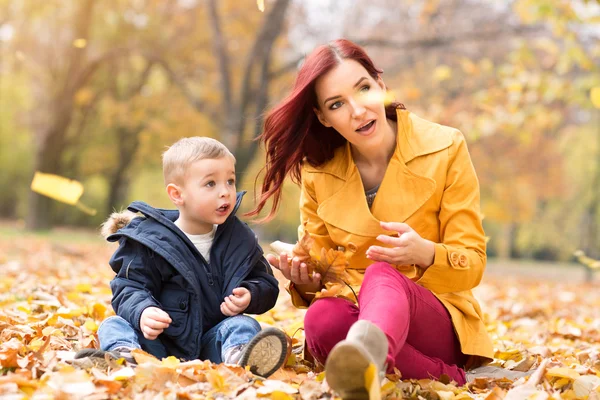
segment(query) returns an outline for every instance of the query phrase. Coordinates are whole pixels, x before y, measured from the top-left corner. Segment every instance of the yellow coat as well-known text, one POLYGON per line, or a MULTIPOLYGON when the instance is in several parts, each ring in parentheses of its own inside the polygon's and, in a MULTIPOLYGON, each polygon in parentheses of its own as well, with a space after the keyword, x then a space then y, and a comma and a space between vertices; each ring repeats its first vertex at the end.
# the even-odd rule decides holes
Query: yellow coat
MULTIPOLYGON (((469 364, 478 364, 486 358, 492 358, 494 353, 492 344, 482 320, 482 311, 471 291, 481 280, 486 264, 486 247, 480 212, 480 200, 478 180, 470 158, 464 138, 460 131, 424 120, 405 110, 398 110, 398 132, 395 150, 371 208, 368 207, 360 174, 352 159, 349 144, 337 149, 334 158, 318 168, 306 164, 302 171, 302 186, 300 202, 301 220, 299 235, 306 228, 319 246, 343 250, 349 262, 348 272, 350 279, 349 283, 358 294, 365 269, 374 262, 366 258, 366 250, 372 245, 385 246, 375 239, 379 234, 391 234, 380 227, 379 221, 405 222, 422 237, 436 243, 434 263, 424 271, 416 266, 395 266, 398 270, 433 293, 449 311, 464 354, 475 355, 469 364)), ((288 289, 295 307, 309 306, 292 284, 288 289)), ((349 298, 354 298, 352 291, 348 288, 341 294, 349 298)))

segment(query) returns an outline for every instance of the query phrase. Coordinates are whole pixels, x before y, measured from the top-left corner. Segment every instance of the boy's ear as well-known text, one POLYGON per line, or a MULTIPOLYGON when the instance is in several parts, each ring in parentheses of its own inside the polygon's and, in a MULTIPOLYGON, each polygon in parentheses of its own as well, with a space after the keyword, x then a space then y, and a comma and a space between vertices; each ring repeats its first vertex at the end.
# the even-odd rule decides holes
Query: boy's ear
POLYGON ((173 203, 177 206, 182 206, 184 202, 182 189, 177 185, 173 183, 171 183, 167 185, 166 190, 169 197, 173 203))
POLYGON ((332 126, 325 118, 322 112, 322 111, 315 107, 313 107, 313 111, 314 111, 318 119, 321 123, 323 125, 326 127, 330 127, 332 126))

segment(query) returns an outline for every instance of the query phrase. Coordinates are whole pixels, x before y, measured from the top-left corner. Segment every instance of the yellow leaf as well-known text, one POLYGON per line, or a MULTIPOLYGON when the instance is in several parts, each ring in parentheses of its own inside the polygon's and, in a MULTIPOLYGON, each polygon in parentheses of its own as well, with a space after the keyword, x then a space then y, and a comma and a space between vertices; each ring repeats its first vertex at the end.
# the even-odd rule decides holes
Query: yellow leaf
POLYGON ((590 96, 590 98, 594 107, 600 109, 600 86, 599 86, 591 89, 590 96))
POLYGON ((106 311, 107 309, 105 305, 101 303, 96 303, 92 306, 88 308, 88 314, 93 318, 97 320, 103 320, 105 317, 106 311))
POLYGON ((447 80, 451 78, 452 74, 452 70, 446 65, 441 65, 437 67, 436 67, 433 73, 433 78, 437 81, 439 82, 447 80))
POLYGON ((365 383, 365 387, 369 393, 369 400, 381 400, 380 388, 380 384, 376 366, 372 363, 370 363, 364 374, 365 383))
POLYGON ((166 358, 162 359, 162 365, 166 367, 174 369, 178 367, 180 363, 180 360, 173 356, 169 356, 166 358))
POLYGON ((293 400, 293 397, 286 393, 281 391, 275 391, 270 394, 270 398, 273 400, 293 400))
POLYGON ((88 331, 92 332, 96 332, 98 328, 98 325, 91 319, 87 319, 84 325, 84 326, 88 331))
POLYGON ((36 171, 31 186, 31 190, 35 192, 67 204, 75 206, 83 212, 92 216, 96 214, 96 210, 90 208, 79 202, 79 199, 83 193, 83 186, 80 182, 56 175, 44 173, 36 171))
POLYGON ((74 97, 76 104, 83 106, 89 105, 94 96, 94 92, 88 88, 84 88, 77 91, 77 92, 74 97))
POLYGON ((261 12, 264 12, 265 9, 264 0, 257 0, 257 4, 258 8, 261 12))
POLYGON ((225 387, 225 380, 224 378, 218 371, 214 370, 209 370, 207 375, 207 379, 214 389, 218 391, 223 391, 225 387))
POLYGON ((73 46, 77 48, 85 48, 87 44, 87 40, 83 38, 78 38, 73 41, 73 46))
POLYGON ((78 292, 83 293, 91 293, 92 285, 88 283, 80 283, 75 286, 75 290, 78 292))
POLYGON ((574 370, 569 368, 563 367, 557 367, 549 369, 546 373, 546 377, 555 377, 571 379, 576 379, 580 377, 580 374, 574 370))
POLYGON ((72 205, 76 204, 83 193, 83 186, 80 182, 56 175, 43 173, 36 170, 31 186, 33 191, 64 203, 72 205))
POLYGON ((160 365, 161 363, 157 358, 150 354, 140 349, 135 349, 131 351, 131 354, 134 358, 137 364, 140 365, 146 363, 150 363, 156 365, 160 365))

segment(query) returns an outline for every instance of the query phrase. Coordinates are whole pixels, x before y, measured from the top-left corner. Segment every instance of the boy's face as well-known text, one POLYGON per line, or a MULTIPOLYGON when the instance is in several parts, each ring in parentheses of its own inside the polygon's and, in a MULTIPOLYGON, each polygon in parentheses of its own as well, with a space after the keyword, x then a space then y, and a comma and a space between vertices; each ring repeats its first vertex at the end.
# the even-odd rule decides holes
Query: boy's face
POLYGON ((235 170, 234 162, 231 157, 225 156, 217 159, 204 159, 192 163, 186 171, 183 184, 180 188, 181 203, 177 204, 180 210, 180 218, 184 220, 188 234, 201 234, 210 232, 215 224, 222 224, 232 212, 236 201, 235 170))

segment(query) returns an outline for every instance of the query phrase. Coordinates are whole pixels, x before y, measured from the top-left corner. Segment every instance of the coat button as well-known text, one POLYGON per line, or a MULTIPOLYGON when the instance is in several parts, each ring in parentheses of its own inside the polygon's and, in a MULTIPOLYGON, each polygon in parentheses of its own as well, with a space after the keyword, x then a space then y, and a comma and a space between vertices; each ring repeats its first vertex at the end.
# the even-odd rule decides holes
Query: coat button
POLYGON ((450 261, 453 266, 455 266, 459 265, 459 254, 456 252, 451 252, 450 255, 450 261))
POLYGON ((185 302, 184 303, 183 301, 179 303, 179 307, 181 310, 185 310, 186 305, 185 302))
POLYGON ((467 267, 468 265, 468 259, 465 254, 461 254, 459 258, 459 265, 462 267, 467 267))
POLYGON ((354 243, 350 242, 349 241, 347 248, 348 246, 348 250, 352 252, 356 252, 357 251, 357 247, 354 243))

